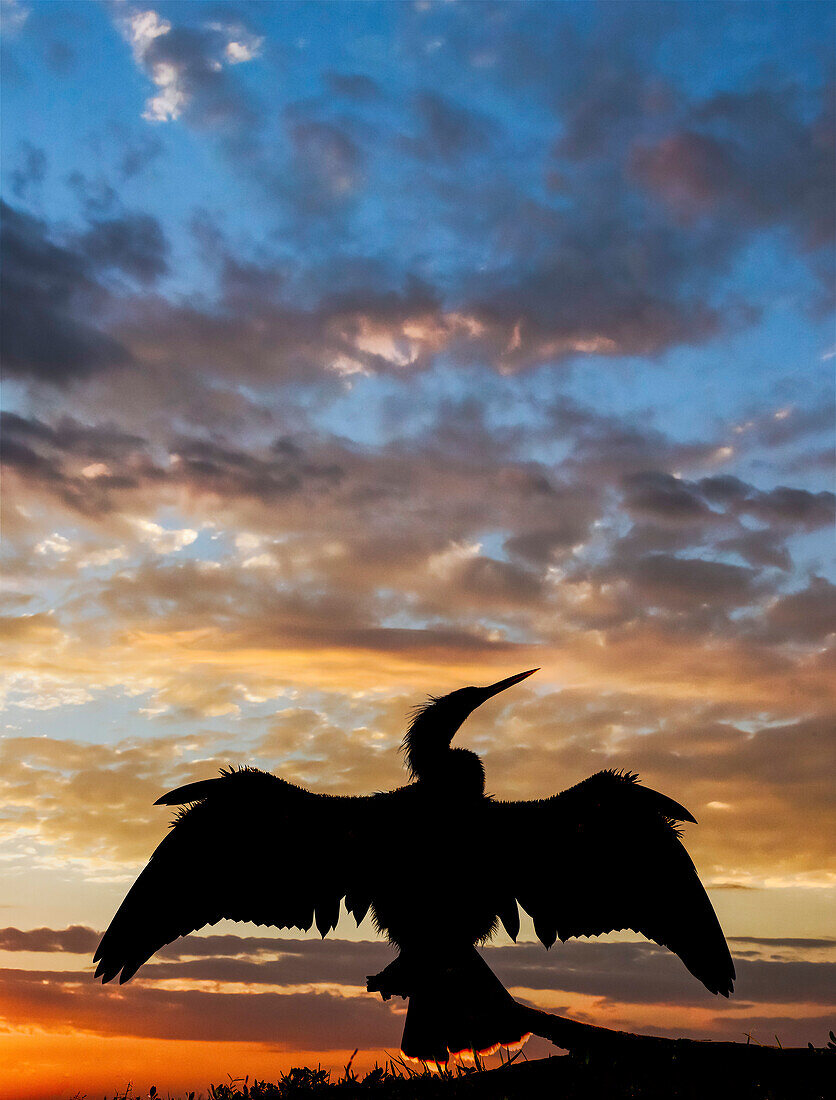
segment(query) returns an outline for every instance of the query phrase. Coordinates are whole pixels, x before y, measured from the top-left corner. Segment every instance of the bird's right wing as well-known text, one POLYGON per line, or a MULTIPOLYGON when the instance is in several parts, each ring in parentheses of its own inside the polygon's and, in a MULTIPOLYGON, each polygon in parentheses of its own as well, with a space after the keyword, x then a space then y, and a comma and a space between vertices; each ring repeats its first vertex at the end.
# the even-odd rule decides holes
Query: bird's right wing
POLYGON ((99 964, 95 975, 107 983, 118 974, 123 983, 160 947, 221 918, 307 930, 315 923, 322 936, 336 926, 342 898, 359 923, 369 908, 367 862, 375 811, 387 796, 339 797, 314 794, 263 771, 247 768, 224 772, 219 778, 188 784, 159 799, 157 804, 186 805, 129 892, 104 935, 93 959, 99 964))

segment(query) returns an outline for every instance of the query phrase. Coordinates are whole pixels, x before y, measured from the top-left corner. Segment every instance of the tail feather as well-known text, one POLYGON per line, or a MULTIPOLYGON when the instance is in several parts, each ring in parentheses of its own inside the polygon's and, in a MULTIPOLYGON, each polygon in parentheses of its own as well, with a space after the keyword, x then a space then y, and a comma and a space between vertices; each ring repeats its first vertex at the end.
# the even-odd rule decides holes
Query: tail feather
POLYGON ((472 947, 443 968, 426 969, 410 991, 409 1004, 401 1046, 405 1057, 446 1064, 450 1055, 470 1050, 482 1054, 491 1053, 500 1047, 520 1045, 528 1036, 520 1018, 519 1007, 476 950, 472 947))

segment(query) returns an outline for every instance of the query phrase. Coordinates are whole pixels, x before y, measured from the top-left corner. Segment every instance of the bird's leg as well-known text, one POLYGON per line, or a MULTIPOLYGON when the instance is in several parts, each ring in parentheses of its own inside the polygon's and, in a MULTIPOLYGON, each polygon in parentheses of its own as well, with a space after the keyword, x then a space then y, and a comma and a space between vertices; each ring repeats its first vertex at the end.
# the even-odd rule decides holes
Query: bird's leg
POLYGON ((379 992, 384 1000, 388 1000, 391 996, 396 995, 407 999, 414 985, 414 976, 409 963, 405 961, 403 955, 398 955, 398 957, 378 974, 367 977, 367 992, 379 992))

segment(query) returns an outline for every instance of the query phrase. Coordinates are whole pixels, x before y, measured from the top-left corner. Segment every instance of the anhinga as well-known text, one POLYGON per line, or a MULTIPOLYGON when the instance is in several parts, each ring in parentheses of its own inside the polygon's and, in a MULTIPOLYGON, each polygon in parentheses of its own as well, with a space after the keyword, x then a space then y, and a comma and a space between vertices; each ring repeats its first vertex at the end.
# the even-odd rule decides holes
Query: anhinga
POLYGON ((550 799, 505 803, 485 794, 485 770, 477 754, 450 746, 456 731, 477 706, 532 674, 531 669, 485 687, 466 687, 430 701, 415 711, 402 745, 412 782, 391 792, 359 797, 319 795, 253 768, 230 769, 217 778, 186 784, 156 802, 184 807, 128 894, 98 946, 96 977, 126 981, 163 945, 223 918, 307 930, 314 924, 323 937, 337 925, 342 898, 359 925, 368 912, 400 953, 393 963, 366 983, 369 990, 411 998, 401 1047, 408 1057, 445 1062, 449 1052, 490 1049, 523 1039, 516 1004, 475 949, 502 924, 514 940, 519 932, 518 902, 532 917, 536 934, 547 949, 557 940, 631 928, 673 951, 710 992, 729 996, 735 969, 715 913, 678 834, 676 823, 695 820, 678 802, 638 784, 634 775, 604 770, 550 799))

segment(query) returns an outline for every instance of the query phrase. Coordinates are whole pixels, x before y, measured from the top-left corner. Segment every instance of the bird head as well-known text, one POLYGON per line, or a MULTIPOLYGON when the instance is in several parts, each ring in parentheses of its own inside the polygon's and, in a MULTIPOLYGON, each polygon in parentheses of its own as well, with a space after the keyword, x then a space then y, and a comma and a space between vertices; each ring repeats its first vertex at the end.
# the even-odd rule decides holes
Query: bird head
POLYGON ((443 756, 450 747, 453 738, 465 719, 479 706, 495 695, 517 684, 539 669, 532 669, 514 675, 485 687, 470 686, 458 689, 444 696, 432 697, 426 703, 416 707, 402 743, 407 765, 413 777, 423 778, 443 756))

